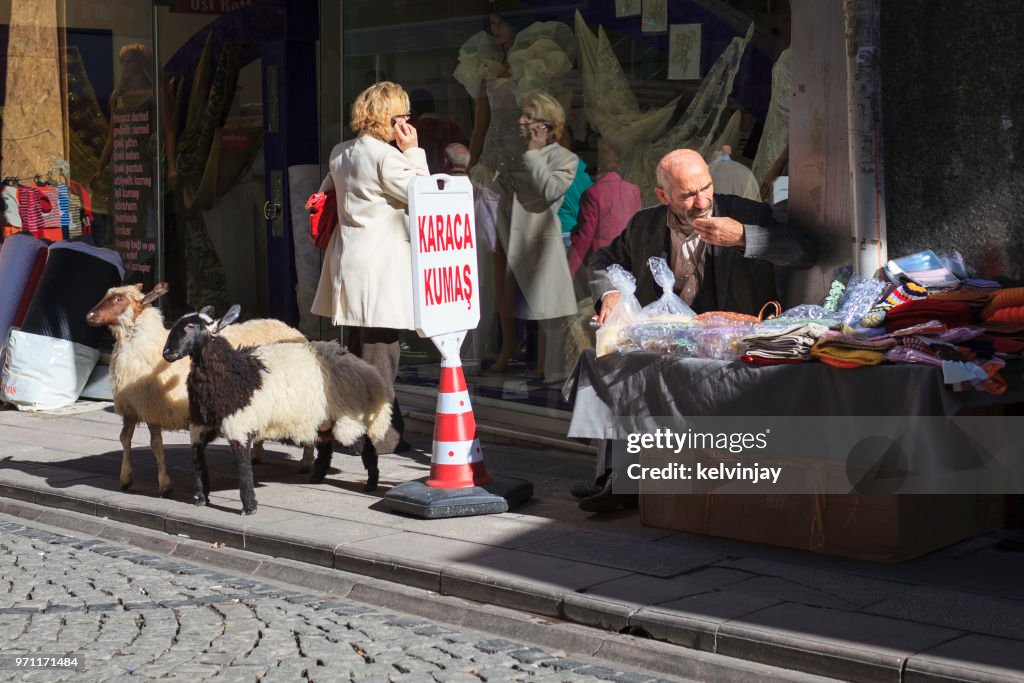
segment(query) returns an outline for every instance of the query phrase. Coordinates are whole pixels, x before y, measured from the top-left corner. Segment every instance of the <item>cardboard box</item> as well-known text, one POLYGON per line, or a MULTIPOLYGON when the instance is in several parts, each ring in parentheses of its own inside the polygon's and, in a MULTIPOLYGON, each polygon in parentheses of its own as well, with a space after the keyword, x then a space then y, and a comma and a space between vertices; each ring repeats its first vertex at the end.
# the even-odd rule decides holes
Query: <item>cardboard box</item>
MULTIPOLYGON (((640 497, 641 522, 647 526, 808 550, 819 553, 882 562, 896 562, 911 559, 971 537, 1005 527, 1006 497, 993 495, 831 494, 731 494, 713 493, 691 494, 657 494, 642 490, 640 497)), ((848 476, 845 464, 827 461, 809 463, 805 460, 802 465, 808 491, 837 490, 826 485, 829 477, 848 476)), ((791 460, 786 468, 795 467, 791 460)))

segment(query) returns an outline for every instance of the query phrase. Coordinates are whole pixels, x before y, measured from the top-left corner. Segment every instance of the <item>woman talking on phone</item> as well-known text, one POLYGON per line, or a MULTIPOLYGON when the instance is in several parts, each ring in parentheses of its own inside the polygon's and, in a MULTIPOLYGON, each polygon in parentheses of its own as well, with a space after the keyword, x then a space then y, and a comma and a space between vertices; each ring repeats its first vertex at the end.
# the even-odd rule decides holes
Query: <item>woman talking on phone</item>
POLYGON ((312 313, 331 318, 334 324, 349 327, 349 349, 378 369, 387 384, 393 405, 392 426, 384 440, 374 445, 365 436, 359 446, 370 482, 377 473, 377 454, 394 452, 401 442, 404 423, 393 391, 400 355, 399 331, 414 329, 411 258, 407 220, 410 180, 417 175, 429 175, 425 151, 418 146, 417 132, 410 123, 410 103, 407 93, 397 84, 385 81, 371 85, 358 96, 352 106, 350 127, 358 136, 335 146, 330 155, 329 171, 319 191, 335 190, 337 198, 338 224, 325 251, 324 261, 312 313))
MULTIPOLYGON (((565 127, 564 109, 555 98, 543 91, 525 97, 517 124, 522 153, 518 163, 508 165, 512 194, 504 196, 499 203, 497 229, 506 260, 496 259, 495 281, 500 312, 515 310, 517 285, 522 297, 516 317, 539 322, 538 353, 536 372, 541 375, 555 375, 559 370, 545 371, 545 347, 549 338, 554 340, 555 326, 577 309, 562 236, 558 210, 577 170, 578 157, 559 143, 565 127)), ((556 349, 549 349, 553 366, 561 359, 556 349)), ((503 335, 512 321, 502 318, 503 335)))

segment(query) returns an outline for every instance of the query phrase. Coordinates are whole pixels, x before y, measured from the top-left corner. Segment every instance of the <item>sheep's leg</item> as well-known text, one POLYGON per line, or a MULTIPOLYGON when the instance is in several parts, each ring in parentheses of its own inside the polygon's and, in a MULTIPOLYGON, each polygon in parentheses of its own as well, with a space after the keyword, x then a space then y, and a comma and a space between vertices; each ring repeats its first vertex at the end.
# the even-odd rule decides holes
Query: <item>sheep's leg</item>
POLYGON ((367 479, 364 487, 364 491, 371 492, 377 489, 379 480, 379 471, 378 467, 379 457, 375 446, 367 435, 363 443, 363 450, 361 454, 362 463, 367 473, 367 479))
POLYGON ((194 471, 194 501, 197 506, 202 506, 208 504, 210 488, 209 483, 209 475, 205 456, 206 446, 216 435, 215 430, 207 431, 192 427, 191 436, 194 471))
POLYGON ((252 455, 251 462, 254 464, 260 464, 263 462, 264 450, 262 441, 258 441, 252 444, 252 455))
POLYGON ((314 461, 314 448, 308 445, 303 447, 303 456, 297 471, 300 475, 311 471, 314 461))
POLYGON ((240 495, 243 515, 249 515, 254 513, 257 507, 254 489, 254 482, 251 458, 252 444, 251 439, 244 444, 232 439, 229 444, 234 457, 239 474, 240 486, 240 495))
POLYGON ((169 498, 173 493, 169 476, 167 471, 164 448, 163 444, 161 427, 153 423, 146 423, 150 433, 150 445, 156 461, 158 469, 158 485, 159 495, 163 498, 169 498))
POLYGON ((132 457, 132 448, 131 443, 137 423, 126 416, 123 420, 123 426, 120 435, 120 441, 122 445, 122 460, 120 474, 120 487, 122 491, 128 490, 132 487, 134 479, 132 457))
POLYGON ((333 453, 333 439, 331 429, 319 431, 316 447, 317 453, 316 459, 313 463, 310 479, 310 483, 317 484, 322 483, 326 477, 331 464, 333 453))

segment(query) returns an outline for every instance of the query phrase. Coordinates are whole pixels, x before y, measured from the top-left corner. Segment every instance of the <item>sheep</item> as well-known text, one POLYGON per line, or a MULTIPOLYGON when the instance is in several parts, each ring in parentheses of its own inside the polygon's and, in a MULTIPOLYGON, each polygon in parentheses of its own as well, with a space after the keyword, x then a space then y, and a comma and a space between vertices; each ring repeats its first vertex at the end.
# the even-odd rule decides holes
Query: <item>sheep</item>
MULTIPOLYGON (((186 385, 189 363, 169 364, 161 357, 167 334, 161 311, 150 304, 168 291, 168 285, 160 281, 144 296, 141 284, 110 288, 104 297, 86 316, 87 323, 95 327, 107 325, 115 338, 110 370, 115 412, 122 416, 123 423, 120 438, 123 450, 120 477, 121 490, 128 490, 134 483, 131 441, 138 422, 146 422, 150 433, 150 443, 158 468, 158 490, 161 497, 170 497, 173 492, 166 466, 161 430, 184 430, 188 428, 188 399, 186 385)), ((305 336, 276 319, 251 320, 232 327, 224 338, 234 345, 289 341, 306 342, 305 336)), ((299 472, 308 472, 313 459, 311 447, 305 448, 299 472)), ((257 444, 255 461, 259 463, 263 444, 257 444)))
MULTIPOLYGON (((375 368, 352 354, 336 342, 309 342, 302 344, 273 344, 233 349, 219 333, 238 317, 240 309, 234 304, 219 321, 212 318, 210 308, 182 316, 171 329, 162 355, 170 363, 189 356, 192 361, 187 380, 195 478, 195 501, 198 506, 209 503, 209 485, 204 446, 219 434, 227 438, 239 470, 242 515, 256 512, 253 476, 248 454, 254 439, 268 439, 317 446, 311 482, 323 481, 330 465, 334 440, 348 446, 364 435, 378 442, 389 430, 392 409, 383 379, 375 368)), ((376 453, 363 459, 367 472, 366 491, 376 490, 379 478, 376 453)))

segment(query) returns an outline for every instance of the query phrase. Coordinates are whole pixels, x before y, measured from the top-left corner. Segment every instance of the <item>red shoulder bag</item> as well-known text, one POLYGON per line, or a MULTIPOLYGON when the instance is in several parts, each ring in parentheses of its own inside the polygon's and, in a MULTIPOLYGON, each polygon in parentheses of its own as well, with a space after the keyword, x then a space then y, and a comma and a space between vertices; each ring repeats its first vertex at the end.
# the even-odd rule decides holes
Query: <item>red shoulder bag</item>
POLYGON ((310 212, 310 224, 311 236, 316 247, 320 249, 326 249, 338 223, 336 194, 333 189, 326 192, 319 192, 312 194, 304 207, 310 212))

